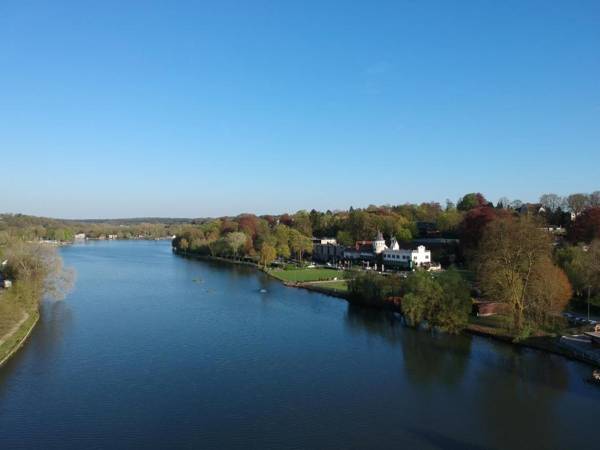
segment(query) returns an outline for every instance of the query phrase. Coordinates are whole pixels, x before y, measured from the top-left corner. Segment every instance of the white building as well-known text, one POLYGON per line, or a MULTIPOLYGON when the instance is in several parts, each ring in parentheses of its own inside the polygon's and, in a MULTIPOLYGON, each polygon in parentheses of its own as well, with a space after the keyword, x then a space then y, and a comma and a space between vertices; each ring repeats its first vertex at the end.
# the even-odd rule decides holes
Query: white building
POLYGON ((380 254, 388 249, 388 248, 381 232, 379 230, 375 240, 373 240, 372 244, 373 248, 373 252, 376 254, 380 254))
POLYGON ((318 245, 316 244, 323 245, 329 245, 327 244, 333 245, 337 245, 337 242, 335 238, 330 238, 326 237, 322 238, 317 238, 313 237, 312 239, 313 245, 318 245))
POLYGON ((84 233, 76 233, 74 237, 75 240, 85 240, 86 238, 86 234, 84 233))
POLYGON ((418 246, 416 250, 399 249, 398 244, 394 238, 392 241, 392 248, 383 251, 383 263, 390 266, 397 265, 402 265, 410 267, 414 267, 429 266, 431 263, 431 251, 426 249, 423 245, 418 246))

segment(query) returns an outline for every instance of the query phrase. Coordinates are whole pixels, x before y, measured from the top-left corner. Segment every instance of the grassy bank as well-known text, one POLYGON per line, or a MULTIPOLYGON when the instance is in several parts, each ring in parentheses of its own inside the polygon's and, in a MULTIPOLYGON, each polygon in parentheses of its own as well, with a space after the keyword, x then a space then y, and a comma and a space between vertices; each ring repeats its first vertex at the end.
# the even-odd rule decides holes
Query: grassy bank
POLYGON ((22 323, 20 325, 16 331, 5 338, 4 342, 0 346, 0 366, 4 364, 24 343, 39 319, 39 312, 36 310, 28 314, 27 319, 22 323))
POLYGON ((347 280, 336 280, 334 281, 328 281, 311 283, 311 285, 320 288, 325 291, 330 291, 338 293, 347 293, 348 289, 347 280))
POLYGON ((17 283, 11 289, 5 290, 0 295, 0 365, 4 363, 23 343, 39 319, 39 311, 38 307, 40 294, 34 289, 29 286, 17 283))
POLYGON ((285 282, 294 282, 298 283, 322 281, 332 280, 336 278, 342 280, 344 272, 340 270, 321 268, 304 268, 302 269, 291 269, 287 270, 279 269, 275 269, 267 270, 267 273, 275 278, 285 282))

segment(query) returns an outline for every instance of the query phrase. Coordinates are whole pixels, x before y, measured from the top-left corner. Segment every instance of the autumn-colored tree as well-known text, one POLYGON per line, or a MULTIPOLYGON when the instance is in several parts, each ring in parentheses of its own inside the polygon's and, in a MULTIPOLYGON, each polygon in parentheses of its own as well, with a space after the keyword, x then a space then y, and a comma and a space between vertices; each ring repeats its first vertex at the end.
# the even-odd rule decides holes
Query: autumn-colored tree
POLYGON ((254 215, 249 214, 245 214, 237 218, 239 227, 239 231, 246 233, 253 240, 256 236, 259 219, 254 215))
POLYGON ((590 198, 587 194, 581 193, 577 193, 567 196, 567 202, 569 209, 577 215, 579 215, 589 204, 590 198))
POLYGON ((291 250, 301 262, 304 254, 304 253, 312 251, 312 242, 310 238, 302 234, 298 231, 291 228, 289 236, 289 246, 291 250))
POLYGON ((541 326, 546 323, 546 319, 564 305, 564 298, 570 290, 556 280, 565 281, 551 262, 551 248, 549 236, 539 228, 537 223, 529 218, 497 218, 486 226, 478 251, 478 277, 485 296, 491 300, 507 303, 513 329, 519 335, 524 333, 528 328, 541 326), (558 289, 555 283, 561 284, 560 288, 554 295, 543 287, 552 284, 558 289))
POLYGON ((269 266, 275 259, 277 255, 276 249, 271 245, 267 243, 264 243, 260 251, 260 262, 265 268, 269 266))
POLYGON ((477 247, 483 235, 484 230, 487 225, 498 217, 509 217, 510 213, 506 210, 502 209, 496 209, 492 207, 482 206, 470 210, 464 217, 462 222, 459 227, 460 242, 464 253, 470 257, 473 252, 477 247))
POLYGON ((221 234, 225 234, 233 232, 238 231, 239 227, 238 223, 232 220, 228 219, 223 219, 221 223, 221 234))
POLYGON ((187 239, 183 238, 182 237, 179 241, 179 246, 178 244, 179 249, 185 252, 188 250, 189 246, 187 239))
POLYGON ((580 215, 576 217, 575 221, 570 224, 568 231, 568 237, 570 241, 575 243, 580 242, 590 242, 595 239, 600 239, 600 207, 590 207, 583 211, 580 215))
POLYGON ((239 252, 244 246, 248 240, 248 236, 243 232, 233 232, 228 234, 225 239, 227 243, 230 247, 233 253, 234 258, 237 258, 239 252))
POLYGON ((475 208, 484 206, 488 203, 484 196, 480 193, 469 193, 464 196, 458 201, 457 205, 457 209, 463 211, 468 211, 475 208))

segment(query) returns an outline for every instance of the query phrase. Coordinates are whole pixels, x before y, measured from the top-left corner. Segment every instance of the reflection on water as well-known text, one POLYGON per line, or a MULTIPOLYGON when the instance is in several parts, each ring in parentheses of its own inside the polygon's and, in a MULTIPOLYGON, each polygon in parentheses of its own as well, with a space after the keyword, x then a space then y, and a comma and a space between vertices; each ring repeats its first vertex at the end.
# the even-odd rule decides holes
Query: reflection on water
POLYGON ((589 367, 550 355, 468 335, 455 336, 408 328, 395 313, 349 305, 341 300, 298 289, 290 289, 250 267, 181 258, 173 255, 167 242, 100 242, 61 249, 67 262, 78 270, 77 286, 65 301, 44 304, 42 319, 25 348, 0 371, 0 449, 57 448, 285 448, 588 448, 595 441, 600 390, 582 381, 589 375, 589 367))
POLYGON ((450 335, 407 327, 397 313, 352 305, 348 305, 346 316, 346 322, 351 330, 365 332, 381 337, 391 344, 398 346, 402 351, 402 356, 405 366, 405 374, 413 383, 423 385, 438 383, 452 385, 460 382, 468 365, 472 338, 468 335, 450 335))

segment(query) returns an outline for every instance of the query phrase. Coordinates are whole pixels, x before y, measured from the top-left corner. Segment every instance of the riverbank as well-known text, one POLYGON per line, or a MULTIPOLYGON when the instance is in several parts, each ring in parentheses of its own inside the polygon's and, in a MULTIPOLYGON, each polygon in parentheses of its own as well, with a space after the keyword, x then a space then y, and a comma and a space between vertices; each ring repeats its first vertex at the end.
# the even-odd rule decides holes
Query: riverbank
POLYGON ((39 311, 35 310, 30 312, 24 311, 23 319, 18 322, 11 331, 0 338, 0 367, 4 365, 26 342, 28 338, 37 324, 40 316, 39 311))
MULTIPOLYGON (((559 355, 594 366, 600 367, 600 360, 583 352, 562 344, 561 337, 549 336, 532 337, 517 341, 512 335, 506 333, 499 327, 487 326, 477 322, 477 318, 473 318, 463 332, 500 341, 517 347, 533 349, 559 355)), ((270 270, 265 270, 257 264, 246 261, 240 261, 206 255, 183 254, 183 256, 206 260, 219 261, 232 264, 240 264, 254 267, 269 276, 281 282, 288 287, 303 289, 346 300, 350 303, 354 303, 351 298, 348 291, 343 289, 328 288, 323 280, 315 281, 288 281, 284 278, 275 274, 270 270)), ((390 306, 390 310, 398 312, 397 306, 390 306)), ((369 305, 362 306, 375 307, 369 305)))

